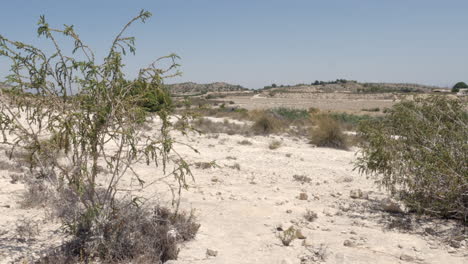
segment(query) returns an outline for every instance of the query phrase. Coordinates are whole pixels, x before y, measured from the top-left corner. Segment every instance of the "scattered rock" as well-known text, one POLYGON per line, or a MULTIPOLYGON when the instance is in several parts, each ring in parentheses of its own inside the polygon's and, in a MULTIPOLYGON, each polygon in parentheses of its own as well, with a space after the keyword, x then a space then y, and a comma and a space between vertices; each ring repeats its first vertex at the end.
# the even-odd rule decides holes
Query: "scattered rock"
POLYGON ((410 262, 415 260, 415 258, 411 256, 406 254, 402 254, 400 257, 400 261, 401 260, 405 261, 410 262))
POLYGON ((210 249, 207 249, 206 252, 206 256, 208 257, 212 256, 210 257, 216 257, 218 253, 218 251, 210 249))
POLYGON ((351 190, 350 193, 350 197, 354 199, 368 199, 368 193, 366 192, 361 191, 360 189, 355 189, 357 190, 351 190))
POLYGON ((301 200, 308 200, 308 195, 306 193, 302 192, 301 194, 300 192, 298 199, 301 200))
POLYGON ((343 244, 344 246, 349 247, 356 247, 357 245, 354 241, 346 240, 345 240, 343 244))
POLYGON ((292 212, 291 208, 290 210, 289 208, 287 211, 286 209, 286 213, 291 214, 292 212))
POLYGON ((306 239, 306 235, 305 237, 300 229, 297 229, 296 232, 296 238, 301 239, 306 239))
POLYGON ((211 181, 216 183, 217 182, 219 181, 217 177, 212 177, 211 181))

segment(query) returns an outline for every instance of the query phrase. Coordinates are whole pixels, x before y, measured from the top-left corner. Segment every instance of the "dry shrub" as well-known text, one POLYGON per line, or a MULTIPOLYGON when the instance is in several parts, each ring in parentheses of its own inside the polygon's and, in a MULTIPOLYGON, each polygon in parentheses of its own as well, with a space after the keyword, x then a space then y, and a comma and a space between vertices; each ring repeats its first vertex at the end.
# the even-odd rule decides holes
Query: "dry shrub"
POLYGON ((22 219, 16 225, 16 230, 15 230, 17 237, 18 241, 23 242, 29 241, 30 240, 34 240, 34 239, 38 234, 39 236, 39 223, 35 221, 28 219, 22 219))
POLYGON ((196 168, 201 169, 208 169, 217 167, 217 163, 216 165, 215 161, 210 161, 212 162, 195 162, 194 165, 196 168))
POLYGON ((3 160, 0 160, 0 170, 3 170, 11 172, 22 172, 22 168, 21 168, 20 164, 13 162, 13 161, 11 162, 3 160))
POLYGON ((293 179, 296 181, 300 182, 302 184, 306 183, 310 183, 311 182, 311 178, 307 176, 303 175, 293 175, 293 179))
POLYGON ((281 121, 280 119, 276 118, 271 114, 263 111, 260 111, 255 114, 256 116, 255 121, 251 128, 251 129, 254 134, 261 135, 266 135, 274 133, 277 133, 281 131, 286 127, 285 122, 281 121))
POLYGON ((22 194, 20 202, 20 207, 25 208, 44 207, 47 204, 51 197, 52 193, 51 189, 47 182, 42 179, 38 179, 32 176, 24 178, 25 180, 26 191, 22 194))
POLYGON ((239 172, 241 169, 240 164, 238 163, 236 163, 230 166, 229 167, 229 168, 238 170, 239 172))
POLYGON ((297 230, 292 226, 286 230, 278 234, 278 237, 284 246, 289 246, 293 240, 294 240, 297 238, 296 234, 297 230))
POLYGON ((216 122, 211 120, 207 118, 197 118, 192 124, 193 128, 201 133, 225 133, 229 135, 239 134, 244 135, 248 134, 248 130, 245 125, 241 125, 224 120, 223 122, 216 122))
POLYGON ((310 143, 315 145, 319 147, 327 147, 347 150, 348 148, 346 137, 343 133, 340 124, 335 120, 325 115, 320 115, 316 119, 317 126, 311 130, 310 137, 311 138, 310 143))
POLYGON ((282 142, 277 140, 273 140, 273 141, 269 143, 269 149, 272 150, 278 149, 280 146, 281 148, 282 142))
POLYGON ((247 140, 241 140, 243 141, 239 141, 238 144, 241 145, 252 145, 252 142, 251 142, 247 140))
POLYGON ((88 263, 99 259, 100 263, 162 263, 168 260, 177 259, 180 243, 194 238, 200 226, 192 213, 175 213, 165 207, 157 206, 151 210, 147 208, 138 206, 130 200, 123 203, 118 203, 113 209, 113 217, 96 228, 91 228, 88 224, 85 211, 80 212, 81 217, 78 226, 72 226, 74 233, 73 238, 61 247, 48 253, 37 262, 41 264, 52 263, 88 263))
POLYGON ((312 222, 315 221, 318 217, 317 213, 316 213, 311 210, 307 209, 306 214, 305 212, 304 217, 308 222, 312 222))

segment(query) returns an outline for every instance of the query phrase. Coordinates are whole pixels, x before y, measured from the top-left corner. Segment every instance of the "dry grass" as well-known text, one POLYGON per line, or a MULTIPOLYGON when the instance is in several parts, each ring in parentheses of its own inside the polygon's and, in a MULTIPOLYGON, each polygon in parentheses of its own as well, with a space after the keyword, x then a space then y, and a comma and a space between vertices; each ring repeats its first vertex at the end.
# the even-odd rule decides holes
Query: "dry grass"
POLYGON ((252 142, 251 142, 247 140, 241 140, 243 141, 239 141, 238 144, 241 145, 252 145, 252 142))
POLYGON ((269 147, 270 150, 274 150, 277 149, 282 146, 282 142, 277 140, 274 140, 270 142, 268 147, 269 147))
POLYGON ((310 143, 315 145, 319 147, 327 147, 346 150, 348 149, 348 143, 346 137, 343 133, 340 124, 335 120, 328 116, 322 115, 317 118, 317 126, 311 130, 310 137, 311 138, 310 143))
POLYGON ((230 122, 226 119, 222 122, 216 122, 206 118, 199 118, 193 121, 192 125, 194 129, 202 133, 225 133, 229 135, 239 134, 246 135, 250 134, 248 127, 245 125, 241 125, 234 123, 230 122))
POLYGON ((312 222, 316 220, 318 217, 317 213, 314 212, 308 209, 307 209, 306 213, 304 215, 305 220, 309 221, 307 222, 312 222))
POLYGON ((36 263, 43 264, 55 263, 59 264, 72 263, 93 263, 97 261, 101 263, 163 263, 169 260, 177 259, 180 243, 194 238, 200 226, 193 215, 184 213, 175 214, 168 208, 157 206, 153 209, 138 207, 133 204, 125 202, 117 205, 113 218, 104 223, 102 227, 97 229, 89 229, 85 223, 78 229, 72 239, 60 248, 52 251, 36 263))
POLYGON ((301 184, 310 183, 312 181, 310 177, 303 175, 293 175, 293 179, 296 181, 300 182, 301 184))

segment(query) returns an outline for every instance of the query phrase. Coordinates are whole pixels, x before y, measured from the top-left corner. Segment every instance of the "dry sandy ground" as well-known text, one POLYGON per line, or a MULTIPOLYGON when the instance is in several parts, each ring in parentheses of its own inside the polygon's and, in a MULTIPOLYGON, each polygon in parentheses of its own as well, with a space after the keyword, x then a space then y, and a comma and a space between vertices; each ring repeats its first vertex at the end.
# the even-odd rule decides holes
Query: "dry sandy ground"
MULTIPOLYGON (((388 196, 374 185, 372 181, 352 170, 356 152, 313 147, 302 140, 284 136, 243 138, 244 136, 220 134, 219 137, 211 135, 180 137, 180 141, 188 143, 199 150, 199 155, 180 145, 178 149, 190 162, 216 162, 217 167, 205 169, 194 169, 195 181, 190 182, 190 189, 183 193, 182 206, 186 209, 194 208, 201 225, 196 239, 183 245, 178 260, 169 262, 181 264, 244 263, 292 264, 302 263, 468 263, 467 237, 458 237, 448 234, 463 230, 451 221, 420 219, 404 214, 391 214, 381 210, 381 200, 388 196), (278 237, 280 225, 284 230, 290 226, 300 229, 306 239, 296 239, 288 246, 283 246, 278 237), (317 219, 312 222, 306 221, 303 216, 307 209, 317 213, 317 219), (350 192, 359 189, 369 196, 356 199, 350 198, 350 192), (269 150, 268 145, 274 139, 281 140, 282 146, 275 150, 269 150), (308 183, 302 183, 294 180, 293 175, 304 175, 312 180, 308 183), (253 145, 241 145, 237 142, 248 139, 253 145), (307 193, 307 200, 298 199, 301 192, 307 193), (216 256, 207 256, 207 248, 216 252, 216 256), (447 241, 451 237, 456 240, 447 241)), ((0 263, 8 263, 20 256, 31 254, 60 242, 59 223, 50 219, 42 209, 27 210, 21 209, 18 203, 24 187, 21 183, 11 183, 12 170, 0 170, 0 263), (20 241, 15 230, 23 217, 36 220, 39 235, 31 241, 20 241)), ((145 190, 141 195, 158 197, 167 201, 170 195, 165 185, 153 185, 145 190)), ((142 166, 137 169, 147 181, 161 172, 142 166)))
MULTIPOLYGON (((237 105, 250 110, 255 109, 266 109, 278 107, 283 107, 301 109, 307 109, 312 107, 320 109, 323 111, 335 111, 357 113, 363 113, 362 109, 378 108, 382 109, 389 108, 402 98, 397 97, 397 96, 381 94, 361 94, 333 93, 293 93, 289 94, 278 94, 273 97, 269 97, 265 94, 259 94, 252 96, 230 96, 217 100, 232 101, 237 105)), ((370 112, 363 112, 368 114, 370 112)))

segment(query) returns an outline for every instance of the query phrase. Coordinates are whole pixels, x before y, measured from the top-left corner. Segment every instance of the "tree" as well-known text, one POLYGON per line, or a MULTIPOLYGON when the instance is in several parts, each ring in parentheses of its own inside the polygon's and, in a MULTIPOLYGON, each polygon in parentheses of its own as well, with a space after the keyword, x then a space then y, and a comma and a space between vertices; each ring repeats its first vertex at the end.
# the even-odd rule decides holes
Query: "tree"
POLYGON ((272 88, 276 88, 277 86, 274 82, 271 86, 272 88))
POLYGON ((459 82, 457 83, 456 83, 453 87, 451 91, 454 93, 460 92, 458 91, 461 89, 468 88, 468 85, 464 82, 459 82))
MULTIPOLYGON (((102 63, 98 63, 92 50, 80 39, 73 26, 66 25, 61 29, 51 28, 42 15, 39 21, 38 34, 50 41, 54 51, 50 55, 34 46, 0 36, 0 55, 11 61, 10 75, 6 77, 10 87, 9 91, 0 90, 0 129, 3 137, 0 144, 9 147, 10 158, 18 151, 27 151, 30 163, 31 178, 42 178, 57 196, 65 194, 73 198, 73 217, 62 218, 64 228, 73 238, 73 252, 81 257, 104 256, 108 262, 113 258, 130 257, 136 252, 109 249, 113 245, 134 248, 138 240, 129 237, 140 237, 141 233, 129 234, 129 230, 142 230, 132 228, 135 219, 152 221, 145 212, 140 210, 140 198, 131 192, 119 192, 121 180, 125 175, 131 175, 131 181, 138 183, 137 189, 143 189, 149 184, 133 168, 138 163, 144 163, 149 166, 162 167, 161 178, 174 177, 179 187, 172 193, 178 194, 186 186, 186 176, 191 174, 188 164, 174 150, 174 140, 170 134, 174 128, 169 120, 171 102, 162 82, 165 78, 179 74, 176 61, 179 57, 173 54, 159 59, 139 71, 138 77, 133 81, 126 80, 123 70, 123 59, 128 52, 135 53, 134 38, 125 36, 126 29, 137 21, 145 22, 152 14, 143 10, 126 25, 112 42, 111 47, 102 63), (140 129, 142 118, 147 110, 155 112, 159 128, 157 133, 146 134, 140 129), (58 44, 63 36, 73 41, 73 49, 69 54, 58 44), (169 67, 161 70, 157 65, 160 60, 169 60, 169 67), (139 217, 130 217, 127 213, 139 211, 139 217)), ((162 249, 160 242, 148 246, 154 252, 153 256, 163 261, 176 256, 162 249)), ((178 199, 174 198, 177 214, 178 199)), ((61 203, 66 203, 69 199, 62 199, 61 203)), ((161 230, 162 225, 153 225, 161 230)), ((155 238, 162 241, 157 233, 155 238)))
POLYGON ((468 168, 466 162, 468 158, 468 121, 467 102, 459 99, 451 99, 444 96, 434 96, 427 98, 417 98, 413 101, 403 101, 393 106, 382 120, 363 122, 359 128, 359 133, 363 140, 361 144, 361 154, 357 161, 356 166, 360 172, 376 176, 380 184, 390 191, 393 196, 402 200, 410 209, 418 212, 447 217, 457 218, 468 222, 468 168))

